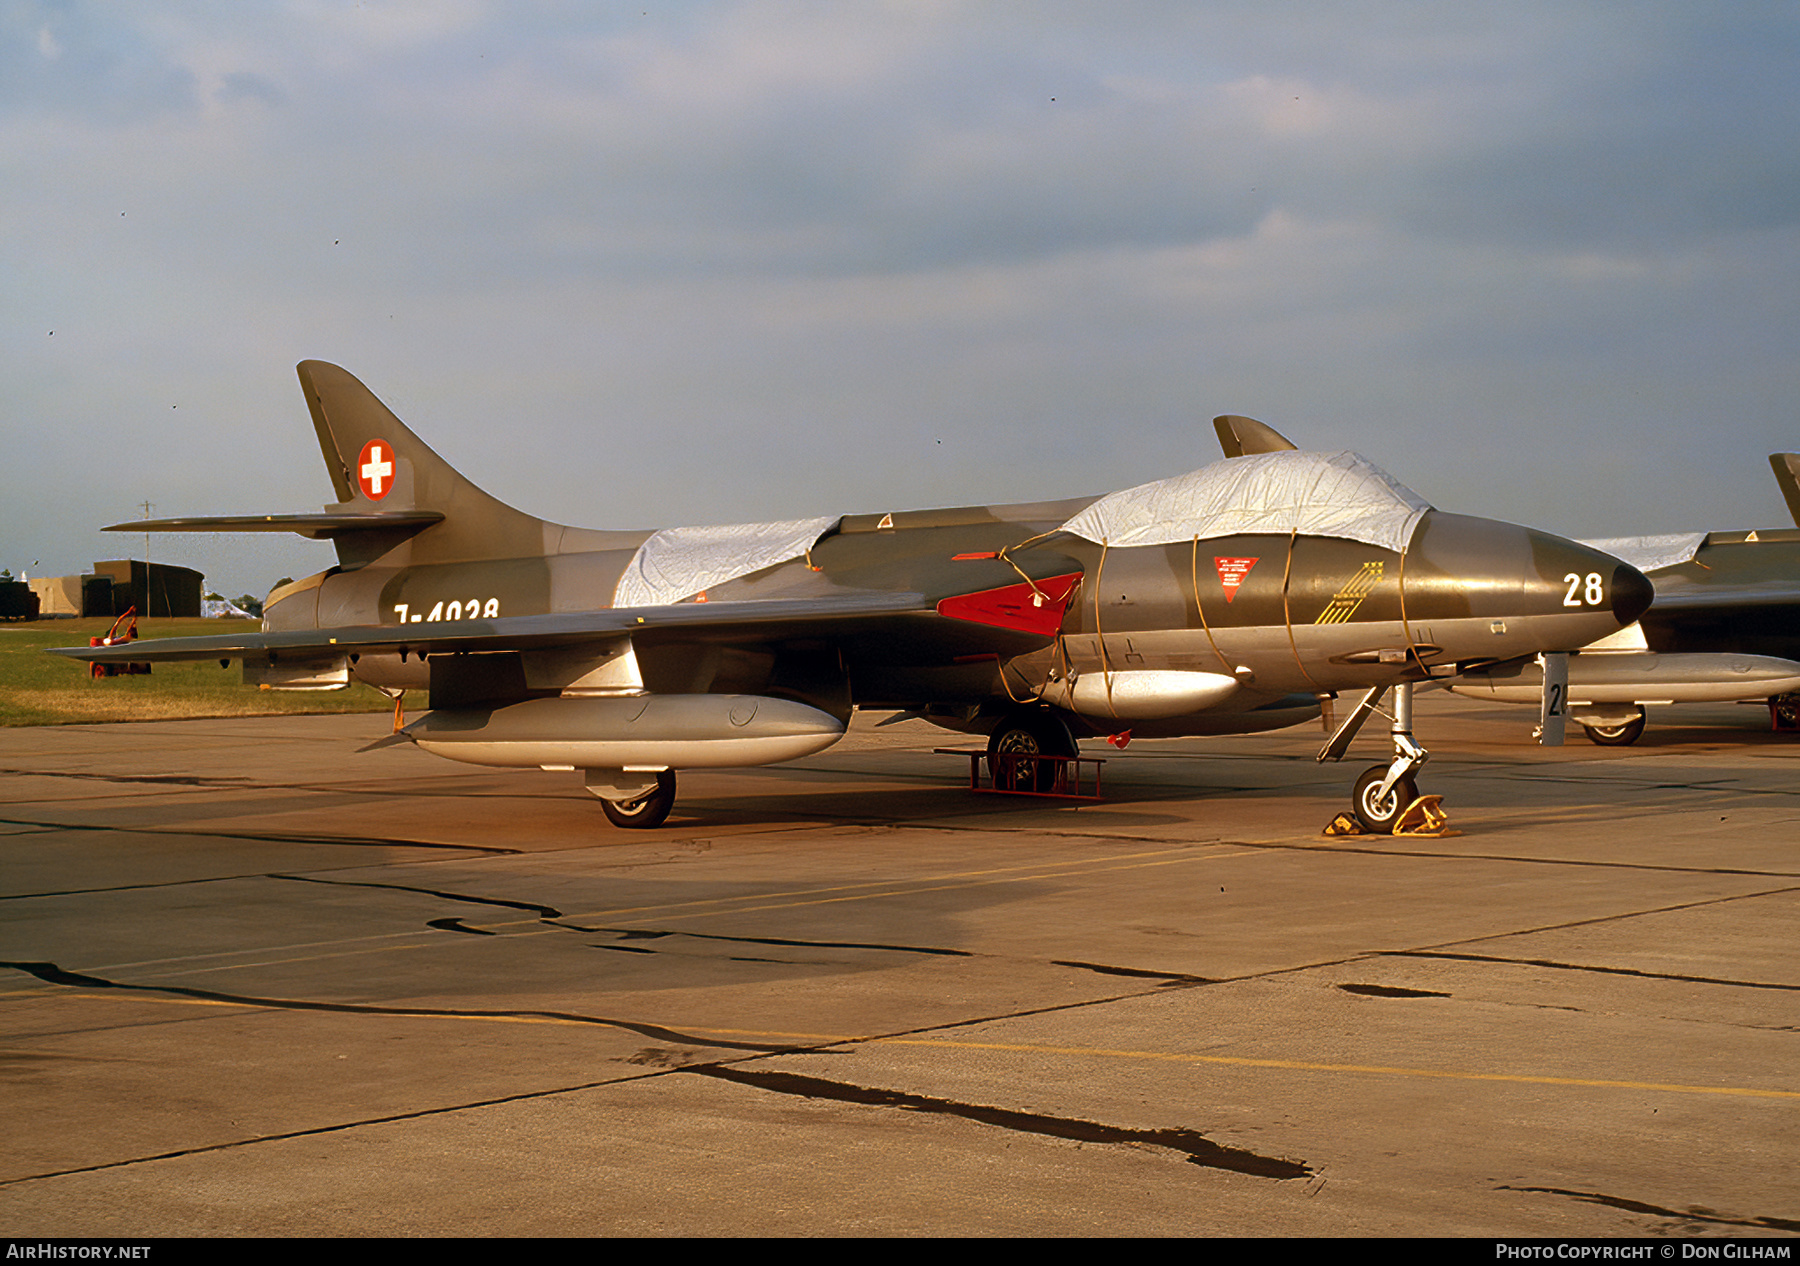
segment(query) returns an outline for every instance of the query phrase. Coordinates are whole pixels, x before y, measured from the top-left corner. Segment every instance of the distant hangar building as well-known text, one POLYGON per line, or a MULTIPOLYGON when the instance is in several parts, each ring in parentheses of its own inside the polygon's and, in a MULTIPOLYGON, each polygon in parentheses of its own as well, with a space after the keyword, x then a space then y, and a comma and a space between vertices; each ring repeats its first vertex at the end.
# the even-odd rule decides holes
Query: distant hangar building
POLYGON ((30 580, 30 589, 39 596, 41 615, 117 617, 133 606, 142 617, 200 617, 204 575, 189 568, 135 560, 95 562, 92 574, 30 580))

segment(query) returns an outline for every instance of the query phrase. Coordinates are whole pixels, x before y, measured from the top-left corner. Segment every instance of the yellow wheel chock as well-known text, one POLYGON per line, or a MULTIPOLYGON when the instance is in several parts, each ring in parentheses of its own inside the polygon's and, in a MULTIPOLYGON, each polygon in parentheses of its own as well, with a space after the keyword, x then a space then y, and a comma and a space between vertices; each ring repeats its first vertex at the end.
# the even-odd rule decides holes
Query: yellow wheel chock
MULTIPOLYGON (((1460 831, 1449 827, 1447 815, 1442 808, 1442 797, 1437 794, 1417 797, 1396 820, 1391 834, 1398 836, 1441 838, 1461 835, 1460 831)), ((1370 834, 1352 813, 1340 812, 1321 832, 1326 837, 1360 836, 1370 834)))
POLYGON ((1426 795, 1418 798, 1407 808, 1396 822, 1392 834, 1427 837, 1442 837, 1460 835, 1460 832, 1448 826, 1448 817, 1441 807, 1442 797, 1438 795, 1426 795))

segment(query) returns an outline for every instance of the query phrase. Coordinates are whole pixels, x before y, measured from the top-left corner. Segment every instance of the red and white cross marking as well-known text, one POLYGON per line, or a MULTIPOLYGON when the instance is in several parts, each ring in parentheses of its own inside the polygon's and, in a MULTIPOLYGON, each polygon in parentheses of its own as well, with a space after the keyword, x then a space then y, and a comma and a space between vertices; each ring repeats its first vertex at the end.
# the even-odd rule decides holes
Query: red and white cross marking
POLYGON ((381 500, 391 489, 394 470, 392 446, 380 439, 372 439, 365 444, 358 461, 357 471, 360 488, 372 500, 381 500))

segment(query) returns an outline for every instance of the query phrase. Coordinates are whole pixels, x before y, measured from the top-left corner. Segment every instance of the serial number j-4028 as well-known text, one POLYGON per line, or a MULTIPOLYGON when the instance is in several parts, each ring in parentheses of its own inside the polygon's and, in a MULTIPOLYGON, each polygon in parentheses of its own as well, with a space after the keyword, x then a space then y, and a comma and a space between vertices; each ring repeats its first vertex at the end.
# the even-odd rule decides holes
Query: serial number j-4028
POLYGON ((499 599, 490 597, 484 600, 477 598, 464 601, 436 602, 427 614, 411 611, 411 604, 395 604, 395 622, 401 624, 434 621, 454 621, 462 619, 495 618, 499 615, 499 599))

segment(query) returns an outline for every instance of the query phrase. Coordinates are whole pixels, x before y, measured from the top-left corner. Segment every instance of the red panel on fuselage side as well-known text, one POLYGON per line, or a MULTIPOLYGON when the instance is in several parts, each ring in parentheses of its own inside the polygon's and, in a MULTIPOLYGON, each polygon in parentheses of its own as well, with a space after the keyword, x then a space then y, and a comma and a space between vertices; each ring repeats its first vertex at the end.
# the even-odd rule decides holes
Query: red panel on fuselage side
POLYGON ((943 599, 936 606, 937 613, 946 617, 1023 632, 1047 638, 1054 637, 1060 629, 1065 613, 1083 573, 1077 572, 1030 583, 1021 583, 943 599))

